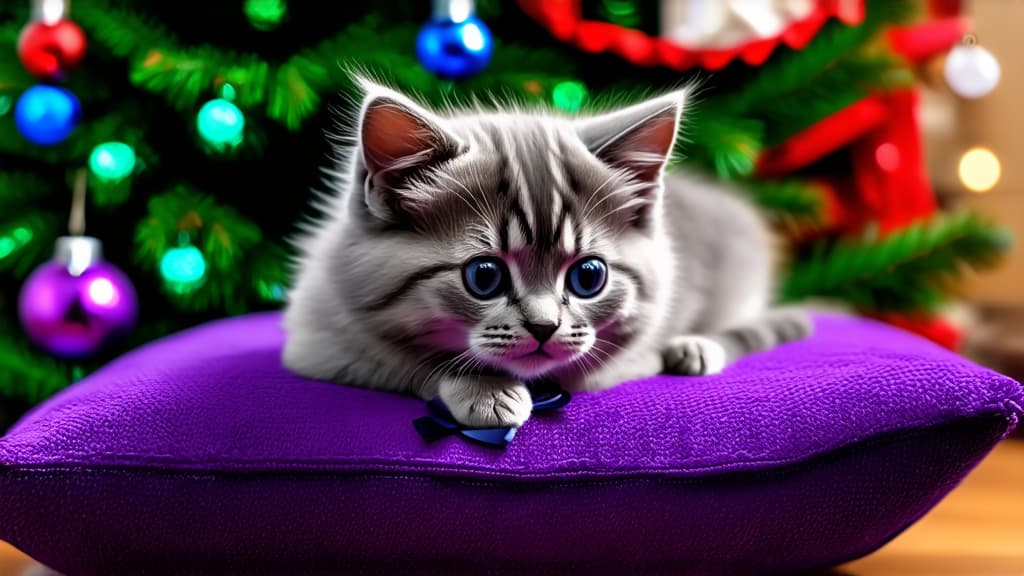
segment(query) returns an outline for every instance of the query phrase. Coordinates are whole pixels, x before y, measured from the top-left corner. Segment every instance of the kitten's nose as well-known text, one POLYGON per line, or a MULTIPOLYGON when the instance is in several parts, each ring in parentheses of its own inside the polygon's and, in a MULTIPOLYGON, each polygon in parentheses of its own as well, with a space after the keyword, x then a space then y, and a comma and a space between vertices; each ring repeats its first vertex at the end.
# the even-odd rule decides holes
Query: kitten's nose
POLYGON ((551 322, 524 322, 523 325, 526 330, 540 343, 546 342, 554 334, 558 327, 558 324, 551 322))

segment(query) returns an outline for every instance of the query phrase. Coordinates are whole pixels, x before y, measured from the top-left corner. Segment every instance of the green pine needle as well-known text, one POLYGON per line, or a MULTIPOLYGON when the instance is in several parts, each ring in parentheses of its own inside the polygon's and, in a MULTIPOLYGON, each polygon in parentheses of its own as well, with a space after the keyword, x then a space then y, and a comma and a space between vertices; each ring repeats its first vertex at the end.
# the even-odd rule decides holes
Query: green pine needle
POLYGON ((936 217, 928 222, 914 224, 903 230, 893 232, 881 239, 867 237, 840 241, 831 247, 820 243, 811 254, 797 262, 788 273, 781 290, 784 300, 798 300, 810 297, 821 297, 845 300, 864 310, 879 311, 933 310, 954 290, 966 267, 980 269, 994 265, 1012 244, 1012 238, 1007 231, 980 217, 967 213, 936 217))
POLYGON ((751 199, 769 214, 782 216, 812 223, 818 223, 822 217, 823 203, 821 193, 814 185, 798 180, 768 181, 753 181, 744 181, 742 187, 748 192, 751 199))
POLYGON ((5 398, 18 398, 31 405, 41 402, 67 386, 73 380, 69 367, 54 358, 29 348, 22 337, 21 329, 9 322, 0 323, 0 402, 5 398))
POLYGON ((274 256, 283 255, 280 249, 268 248, 259 226, 231 207, 219 204, 210 196, 184 186, 179 186, 169 191, 151 197, 148 203, 148 216, 137 226, 135 236, 136 258, 140 265, 154 273, 158 273, 161 260, 169 249, 178 245, 180 233, 185 233, 190 243, 201 250, 207 265, 206 282, 193 292, 183 295, 171 291, 168 295, 177 306, 189 312, 220 310, 233 314, 245 313, 256 303, 267 299, 257 290, 259 280, 270 287, 282 284, 287 259, 283 257, 279 269, 264 262, 267 253, 274 256))
POLYGON ((0 172, 0 218, 19 205, 35 201, 40 197, 48 193, 51 188, 50 184, 31 173, 19 172, 0 172))
POLYGON ((11 274, 19 278, 23 278, 40 263, 50 257, 53 249, 53 238, 57 235, 59 228, 59 220, 54 214, 44 211, 29 211, 8 217, 0 211, 0 273, 11 274))
POLYGON ((751 175, 756 167, 756 161, 762 150, 764 126, 761 121, 750 118, 724 116, 697 111, 682 128, 681 146, 687 154, 686 161, 702 165, 710 169, 720 178, 729 179, 751 175))

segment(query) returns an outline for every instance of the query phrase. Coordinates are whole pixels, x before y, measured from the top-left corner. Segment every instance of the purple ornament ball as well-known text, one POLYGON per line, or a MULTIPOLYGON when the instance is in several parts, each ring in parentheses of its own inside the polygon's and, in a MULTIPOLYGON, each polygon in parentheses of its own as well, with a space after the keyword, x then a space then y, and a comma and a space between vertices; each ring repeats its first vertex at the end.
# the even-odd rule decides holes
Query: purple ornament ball
POLYGON ((78 359, 93 355, 114 340, 130 332, 137 318, 138 305, 135 290, 127 276, 116 267, 104 261, 92 262, 77 275, 72 274, 67 263, 54 260, 41 265, 30 275, 21 291, 19 299, 19 316, 23 327, 31 340, 55 356, 66 359, 78 359))

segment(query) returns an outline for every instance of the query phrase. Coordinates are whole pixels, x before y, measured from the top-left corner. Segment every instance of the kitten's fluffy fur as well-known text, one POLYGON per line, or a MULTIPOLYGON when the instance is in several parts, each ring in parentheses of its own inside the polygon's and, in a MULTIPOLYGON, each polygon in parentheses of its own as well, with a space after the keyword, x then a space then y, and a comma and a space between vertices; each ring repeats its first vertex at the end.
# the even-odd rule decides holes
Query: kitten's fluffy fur
POLYGON ((609 114, 577 120, 539 113, 465 111, 440 116, 387 88, 364 82, 367 94, 362 106, 356 147, 351 151, 347 178, 323 221, 302 244, 304 250, 285 316, 285 365, 309 377, 430 397, 440 394, 458 421, 475 426, 521 425, 531 413, 530 393, 523 383, 547 377, 572 390, 595 390, 661 372, 695 375, 717 373, 734 358, 807 335, 810 323, 800 311, 768 309, 773 284, 769 234, 753 209, 718 184, 687 173, 662 174, 675 141, 687 92, 676 92, 609 114), (507 286, 497 297, 482 299, 469 294, 463 267, 479 256, 497 257, 506 266, 507 286), (607 284, 593 297, 579 297, 570 290, 566 274, 573 264, 593 255, 607 263, 607 284))

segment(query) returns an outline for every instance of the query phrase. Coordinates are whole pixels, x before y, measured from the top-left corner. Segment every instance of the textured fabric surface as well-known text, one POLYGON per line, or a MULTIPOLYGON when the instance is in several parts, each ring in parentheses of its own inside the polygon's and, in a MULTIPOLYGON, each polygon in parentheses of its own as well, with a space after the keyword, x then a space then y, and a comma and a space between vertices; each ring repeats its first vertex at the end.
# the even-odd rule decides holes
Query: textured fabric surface
POLYGON ((1019 384, 972 364, 917 337, 866 320, 819 316, 815 338, 744 359, 716 377, 654 377, 597 393, 579 394, 560 412, 530 420, 505 450, 476 446, 455 435, 428 445, 414 431, 411 422, 426 411, 417 399, 302 379, 282 369, 280 315, 269 313, 216 322, 157 342, 123 357, 32 411, 0 441, 0 537, 56 568, 72 574, 108 573, 117 566, 156 571, 290 571, 294 566, 407 570, 501 567, 509 571, 587 567, 616 572, 638 567, 674 572, 753 573, 828 565, 875 549, 934 506, 1016 423, 1024 396, 1019 384))

